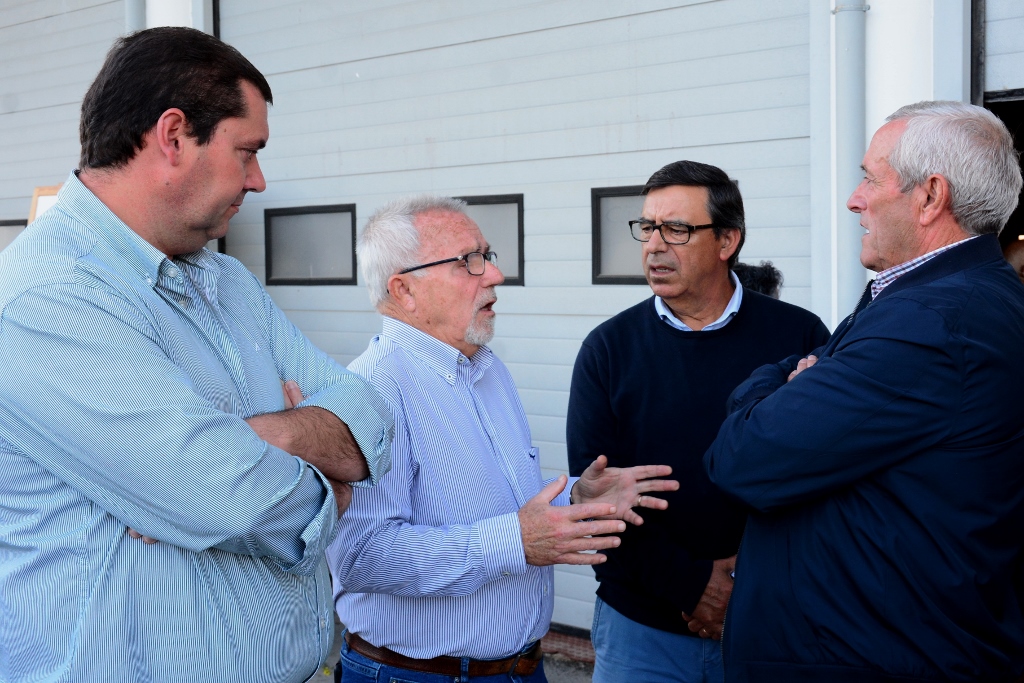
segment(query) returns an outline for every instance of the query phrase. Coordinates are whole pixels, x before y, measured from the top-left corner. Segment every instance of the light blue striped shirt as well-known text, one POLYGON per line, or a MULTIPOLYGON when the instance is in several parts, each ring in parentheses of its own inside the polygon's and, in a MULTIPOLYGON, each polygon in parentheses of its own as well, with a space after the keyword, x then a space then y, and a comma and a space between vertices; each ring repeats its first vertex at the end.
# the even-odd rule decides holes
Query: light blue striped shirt
MULTIPOLYGON (((469 360, 456 349, 400 321, 385 316, 382 332, 348 368, 368 378, 394 412, 396 425, 392 451, 392 470, 376 488, 357 490, 328 554, 334 577, 337 613, 348 628, 369 642, 421 660, 444 655, 490 660, 510 656, 547 633, 553 608, 553 568, 526 565, 517 511, 542 488, 537 448, 532 446, 528 423, 508 369, 484 346, 469 360)), ((568 485, 554 504, 568 505, 568 485)))
POLYGON ((328 484, 314 468, 259 439, 242 419, 284 408, 280 379, 295 379, 310 398, 305 404, 321 406, 344 419, 367 455, 374 479, 387 471, 391 417, 376 391, 316 349, 284 316, 250 273, 234 259, 205 251, 170 260, 125 226, 72 173, 53 207, 0 255, 0 681, 306 681, 322 663, 331 644, 333 625, 328 571, 323 558, 338 515, 328 484), (161 542, 151 547, 125 534, 128 526, 161 542))

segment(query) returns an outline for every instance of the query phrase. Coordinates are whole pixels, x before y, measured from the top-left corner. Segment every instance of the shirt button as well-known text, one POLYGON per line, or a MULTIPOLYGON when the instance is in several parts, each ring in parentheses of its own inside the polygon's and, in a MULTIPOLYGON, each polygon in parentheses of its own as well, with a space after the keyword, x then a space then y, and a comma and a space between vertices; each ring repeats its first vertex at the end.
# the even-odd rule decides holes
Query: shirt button
POLYGON ((167 270, 167 275, 171 278, 177 278, 179 274, 178 270, 172 267, 167 270))
POLYGON ((502 574, 502 576, 506 576, 506 577, 511 575, 511 573, 507 571, 503 571, 502 574))
POLYGON ((465 357, 461 356, 459 356, 457 360, 458 363, 460 364, 464 363, 465 359, 465 357))
POLYGON ((321 617, 319 622, 320 626, 321 630, 322 629, 326 628, 327 624, 326 619, 322 617, 321 617))

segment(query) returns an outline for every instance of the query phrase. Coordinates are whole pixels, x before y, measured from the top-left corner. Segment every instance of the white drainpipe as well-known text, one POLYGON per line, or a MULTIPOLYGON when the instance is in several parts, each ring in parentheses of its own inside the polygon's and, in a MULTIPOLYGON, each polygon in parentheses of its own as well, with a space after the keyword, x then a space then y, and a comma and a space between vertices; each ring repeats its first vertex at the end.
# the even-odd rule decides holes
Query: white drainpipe
POLYGON ((846 209, 846 201, 863 178, 860 166, 866 148, 865 133, 865 14, 870 8, 867 4, 839 2, 833 11, 835 26, 835 93, 836 157, 835 161, 836 191, 836 314, 840 320, 853 310, 865 286, 865 271, 859 260, 863 230, 859 225, 859 216, 846 209))

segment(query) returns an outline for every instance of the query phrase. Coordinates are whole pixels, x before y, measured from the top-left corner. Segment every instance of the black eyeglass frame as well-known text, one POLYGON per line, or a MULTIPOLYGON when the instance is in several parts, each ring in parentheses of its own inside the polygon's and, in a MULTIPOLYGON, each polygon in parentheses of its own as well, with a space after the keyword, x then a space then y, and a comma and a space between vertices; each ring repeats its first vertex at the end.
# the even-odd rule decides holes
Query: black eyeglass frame
POLYGON ((687 244, 692 237, 693 232, 697 230, 717 228, 720 227, 715 224, 692 225, 680 222, 665 222, 658 224, 642 219, 628 221, 631 237, 635 240, 642 243, 648 242, 651 239, 643 240, 637 237, 633 232, 633 226, 637 224, 648 224, 652 226, 652 230, 657 230, 661 236, 662 240, 666 244, 675 246, 687 244), (662 229, 667 226, 673 229, 687 229, 687 238, 682 242, 676 242, 666 239, 665 235, 662 229))
POLYGON ((497 254, 493 251, 486 252, 471 252, 461 256, 453 257, 415 266, 401 270, 398 274, 404 274, 432 266, 458 261, 465 261, 467 270, 471 275, 478 276, 482 276, 486 271, 486 262, 496 266, 497 254), (468 258, 471 254, 479 254, 482 256, 484 265, 480 273, 474 273, 470 270, 468 258))

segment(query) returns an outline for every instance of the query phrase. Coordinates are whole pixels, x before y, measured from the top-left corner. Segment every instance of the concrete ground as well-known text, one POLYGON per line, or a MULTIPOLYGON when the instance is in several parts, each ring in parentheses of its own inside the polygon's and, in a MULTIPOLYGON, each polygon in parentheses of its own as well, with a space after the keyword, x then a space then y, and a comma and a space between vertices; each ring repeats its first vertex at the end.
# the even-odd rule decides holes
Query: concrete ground
MULTIPOLYGON (((549 683, 591 683, 593 671, 593 662, 581 661, 571 658, 562 652, 567 651, 574 656, 581 656, 586 660, 587 654, 577 655, 577 651, 585 653, 590 643, 582 639, 575 639, 580 642, 565 641, 566 636, 561 636, 558 640, 557 651, 553 652, 546 642, 544 648, 546 653, 544 661, 545 670, 549 683)), ((338 662, 340 647, 341 626, 337 624, 335 642, 327 661, 327 665, 311 679, 309 683, 333 683, 333 671, 338 662)))

